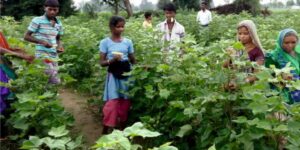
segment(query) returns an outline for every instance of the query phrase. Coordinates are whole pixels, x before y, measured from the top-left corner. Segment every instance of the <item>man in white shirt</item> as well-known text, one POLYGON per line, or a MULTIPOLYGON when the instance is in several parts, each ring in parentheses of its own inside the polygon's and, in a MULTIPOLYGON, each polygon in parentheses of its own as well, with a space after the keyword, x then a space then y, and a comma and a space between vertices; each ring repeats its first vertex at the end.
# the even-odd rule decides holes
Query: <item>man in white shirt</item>
POLYGON ((185 34, 185 28, 179 23, 175 20, 176 12, 176 7, 173 3, 169 3, 165 5, 163 9, 165 14, 166 19, 165 21, 158 24, 156 28, 160 31, 165 33, 163 36, 163 41, 167 41, 171 43, 177 43, 181 41, 185 34))
POLYGON ((207 27, 212 20, 212 16, 211 12, 207 9, 207 4, 206 2, 202 2, 201 5, 201 9, 198 13, 197 18, 197 23, 198 21, 200 25, 204 27, 207 27))

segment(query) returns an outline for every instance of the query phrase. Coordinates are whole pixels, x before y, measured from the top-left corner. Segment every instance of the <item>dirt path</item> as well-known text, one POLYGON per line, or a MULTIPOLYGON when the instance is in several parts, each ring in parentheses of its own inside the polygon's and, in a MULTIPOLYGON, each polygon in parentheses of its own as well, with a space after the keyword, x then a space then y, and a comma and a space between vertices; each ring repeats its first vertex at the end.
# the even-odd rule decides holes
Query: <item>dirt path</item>
POLYGON ((100 115, 96 116, 93 112, 88 106, 87 101, 89 98, 85 96, 83 96, 69 89, 62 89, 64 90, 60 90, 60 95, 58 96, 62 99, 62 103, 65 109, 74 116, 75 119, 75 123, 74 128, 72 132, 74 132, 77 134, 82 134, 84 138, 84 142, 89 146, 93 145, 97 139, 101 136, 102 128, 102 126, 100 120, 100 115))

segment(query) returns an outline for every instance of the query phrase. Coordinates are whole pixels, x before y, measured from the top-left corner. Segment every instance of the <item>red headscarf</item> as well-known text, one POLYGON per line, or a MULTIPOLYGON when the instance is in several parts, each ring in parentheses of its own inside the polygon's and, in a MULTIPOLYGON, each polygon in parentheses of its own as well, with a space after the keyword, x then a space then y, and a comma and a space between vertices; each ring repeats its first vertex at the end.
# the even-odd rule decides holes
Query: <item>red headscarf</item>
POLYGON ((0 47, 8 49, 10 49, 9 44, 8 45, 7 41, 1 31, 0 34, 0 47))

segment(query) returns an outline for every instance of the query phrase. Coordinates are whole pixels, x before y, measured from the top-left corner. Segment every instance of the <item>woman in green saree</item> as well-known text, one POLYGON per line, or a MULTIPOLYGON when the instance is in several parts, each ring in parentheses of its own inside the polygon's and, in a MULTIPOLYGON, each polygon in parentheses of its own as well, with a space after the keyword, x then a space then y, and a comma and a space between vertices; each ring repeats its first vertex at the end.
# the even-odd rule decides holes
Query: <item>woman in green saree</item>
MULTIPOLYGON (((286 77, 295 80, 299 80, 300 78, 300 50, 299 37, 296 31, 292 29, 285 29, 280 32, 279 35, 276 46, 275 50, 274 50, 266 55, 266 65, 268 68, 271 64, 276 66, 276 68, 281 68, 279 69, 286 67, 286 66, 289 62, 291 67, 295 68, 291 71, 292 77, 286 77)), ((284 91, 284 95, 286 98, 286 102, 290 104, 292 104, 296 102, 300 102, 300 91, 298 90, 292 91, 285 87, 284 91)))

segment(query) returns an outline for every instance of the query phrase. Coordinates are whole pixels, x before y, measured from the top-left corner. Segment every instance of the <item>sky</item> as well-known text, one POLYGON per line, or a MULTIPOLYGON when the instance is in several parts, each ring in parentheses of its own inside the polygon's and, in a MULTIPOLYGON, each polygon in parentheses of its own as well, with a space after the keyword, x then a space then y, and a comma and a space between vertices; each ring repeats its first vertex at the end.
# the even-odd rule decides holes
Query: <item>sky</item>
MULTIPOLYGON (((215 6, 219 6, 220 5, 225 4, 224 0, 214 0, 215 6)), ((138 6, 141 2, 141 0, 129 0, 133 3, 131 4, 138 6)), ((88 1, 90 0, 72 0, 74 1, 76 6, 78 6, 78 4, 82 2, 88 1)), ((260 0, 262 4, 264 4, 269 2, 272 0, 260 0)), ((147 0, 153 3, 157 3, 159 1, 157 0, 147 0)), ((287 0, 277 0, 285 3, 287 0)), ((232 1, 234 0, 230 0, 232 1)))

